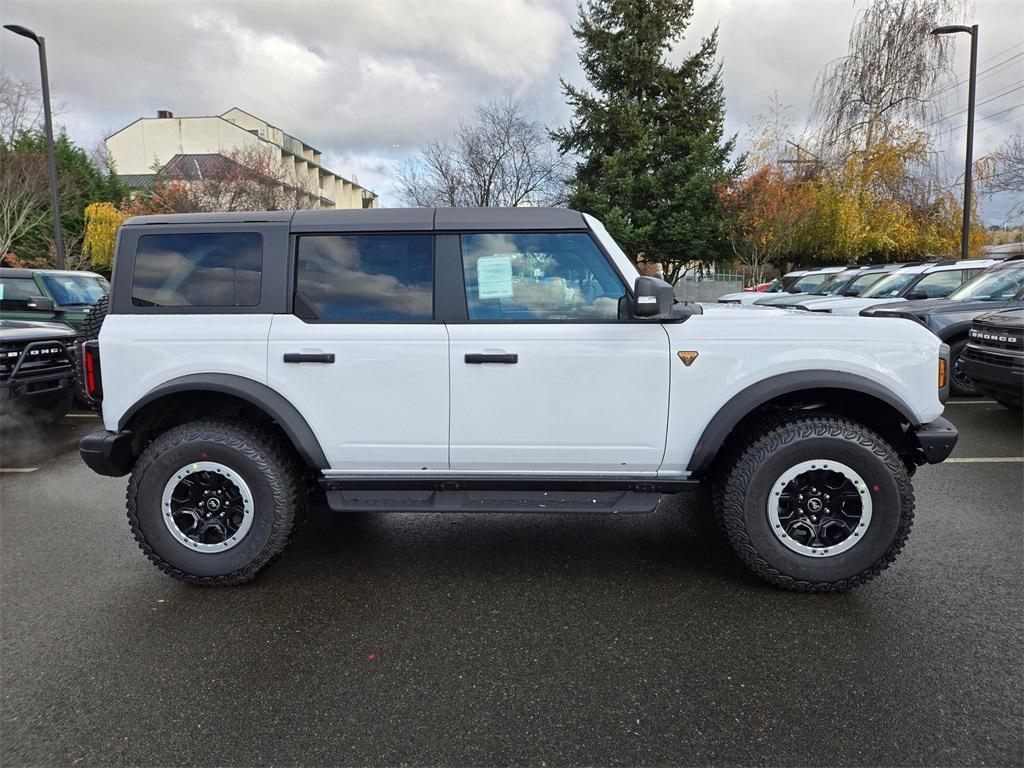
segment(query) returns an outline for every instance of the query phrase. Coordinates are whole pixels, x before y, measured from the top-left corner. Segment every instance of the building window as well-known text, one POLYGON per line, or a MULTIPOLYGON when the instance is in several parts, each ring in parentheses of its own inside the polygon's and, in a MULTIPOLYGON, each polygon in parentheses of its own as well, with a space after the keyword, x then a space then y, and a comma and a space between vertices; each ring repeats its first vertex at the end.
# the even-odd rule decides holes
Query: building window
POLYGON ((432 320, 433 236, 428 234, 382 235, 312 235, 299 237, 296 288, 296 310, 300 317, 338 323, 428 322, 432 320))
POLYGON ((263 253, 262 236, 257 233, 199 233, 146 235, 139 238, 133 274, 132 301, 133 306, 184 307, 223 307, 254 306, 260 303, 263 253))

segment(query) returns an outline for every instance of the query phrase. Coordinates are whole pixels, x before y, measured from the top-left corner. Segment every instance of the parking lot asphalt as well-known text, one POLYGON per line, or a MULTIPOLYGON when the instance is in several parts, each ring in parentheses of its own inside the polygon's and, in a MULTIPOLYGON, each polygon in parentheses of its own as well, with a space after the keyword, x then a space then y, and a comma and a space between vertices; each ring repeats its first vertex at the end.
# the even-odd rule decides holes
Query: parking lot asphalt
POLYGON ((93 417, 70 418, 37 436, 7 425, 0 429, 0 464, 34 471, 0 474, 0 761, 4 765, 664 765, 1021 765, 1024 761, 1024 525, 1022 519, 1022 430, 1019 416, 991 403, 970 401, 946 409, 962 433, 954 463, 920 469, 915 478, 918 516, 906 551, 882 577, 851 594, 826 596, 779 592, 750 577, 719 537, 700 494, 672 499, 653 515, 605 516, 386 514, 333 515, 318 509, 284 557, 248 586, 217 590, 184 587, 152 568, 130 538, 124 512, 125 479, 96 477, 77 459, 76 437, 99 426, 93 417))

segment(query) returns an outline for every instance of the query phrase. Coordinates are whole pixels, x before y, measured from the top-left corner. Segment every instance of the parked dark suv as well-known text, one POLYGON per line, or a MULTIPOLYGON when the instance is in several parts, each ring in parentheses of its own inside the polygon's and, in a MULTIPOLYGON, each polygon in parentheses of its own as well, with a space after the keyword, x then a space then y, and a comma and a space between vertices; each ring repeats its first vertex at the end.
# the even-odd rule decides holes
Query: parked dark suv
POLYGON ((961 359, 961 365, 978 390, 1008 408, 1021 409, 1024 404, 1024 308, 983 314, 976 318, 969 333, 969 340, 961 359))
POLYGON ((80 271, 6 268, 0 268, 0 319, 60 322, 78 329, 86 318, 90 308, 97 300, 109 292, 109 283, 103 276, 92 272, 80 271))
POLYGON ((9 320, 0 320, 0 413, 43 423, 51 423, 63 417, 71 407, 74 392, 75 372, 69 349, 75 340, 75 332, 63 324, 9 320))
POLYGON ((871 306, 861 311, 860 315, 870 317, 901 317, 914 320, 924 325, 949 345, 952 369, 951 386, 953 395, 972 396, 979 394, 970 377, 959 363, 968 342, 968 334, 973 320, 979 315, 999 310, 1024 307, 1024 257, 1012 257, 1007 260, 970 279, 945 298, 919 300, 871 306))

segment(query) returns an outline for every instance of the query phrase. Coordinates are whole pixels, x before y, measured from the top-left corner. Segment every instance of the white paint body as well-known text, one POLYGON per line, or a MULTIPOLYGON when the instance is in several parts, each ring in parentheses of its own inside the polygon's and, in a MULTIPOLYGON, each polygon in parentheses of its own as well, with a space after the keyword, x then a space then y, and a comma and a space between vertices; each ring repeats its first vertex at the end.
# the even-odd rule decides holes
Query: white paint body
MULTIPOLYGON (((263 383, 287 398, 306 419, 328 458, 331 476, 374 473, 394 475, 417 474, 600 475, 683 477, 699 437, 720 408, 745 388, 773 376, 803 370, 826 370, 858 375, 881 384, 909 406, 918 421, 928 423, 942 414, 936 383, 940 339, 910 320, 831 316, 799 311, 711 304, 682 322, 529 323, 309 324, 291 315, 109 315, 100 332, 105 427, 114 432, 127 409, 159 385, 188 374, 226 373, 263 383), (334 352, 335 365, 283 364, 285 352, 334 352), (519 364, 466 365, 466 353, 517 353, 519 364), (677 356, 678 351, 696 351, 699 357, 688 367, 677 356)), ((593 232, 630 285, 638 275, 634 266, 597 221, 586 217, 593 232)))

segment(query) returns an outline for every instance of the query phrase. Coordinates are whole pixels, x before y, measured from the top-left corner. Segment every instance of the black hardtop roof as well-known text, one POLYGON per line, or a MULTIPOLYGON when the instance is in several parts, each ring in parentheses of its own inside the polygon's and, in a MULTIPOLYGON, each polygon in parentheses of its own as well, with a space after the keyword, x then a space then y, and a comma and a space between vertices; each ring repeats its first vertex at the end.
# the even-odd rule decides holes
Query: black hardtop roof
POLYGON ((359 231, 497 231, 518 229, 535 230, 585 230, 587 226, 582 213, 565 208, 391 208, 205 213, 156 215, 132 217, 125 221, 124 226, 218 224, 232 224, 290 222, 292 232, 359 231))

